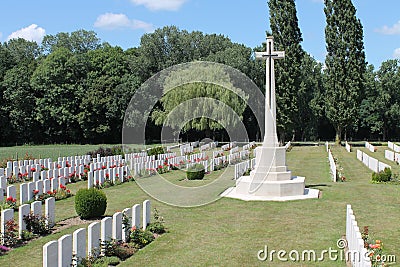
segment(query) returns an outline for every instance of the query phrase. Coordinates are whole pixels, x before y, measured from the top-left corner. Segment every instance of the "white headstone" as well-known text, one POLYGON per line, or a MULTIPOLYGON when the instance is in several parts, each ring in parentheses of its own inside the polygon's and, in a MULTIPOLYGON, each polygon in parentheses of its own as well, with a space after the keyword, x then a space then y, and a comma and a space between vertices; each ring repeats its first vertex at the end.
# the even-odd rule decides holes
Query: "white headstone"
POLYGON ((122 214, 121 212, 117 212, 113 215, 112 222, 112 238, 118 241, 122 240, 122 214))
POLYGON ((6 230, 6 226, 7 222, 13 219, 14 217, 14 210, 12 209, 5 209, 1 211, 1 223, 0 227, 1 233, 4 233, 6 230))
POLYGON ((46 171, 41 171, 40 174, 41 180, 44 180, 48 178, 47 173, 46 171))
POLYGON ((92 188, 94 185, 94 179, 93 174, 94 173, 90 172, 88 174, 88 181, 87 179, 88 185, 88 189, 92 188))
POLYGON ((29 182, 28 185, 28 201, 32 200, 34 197, 35 183, 33 182, 29 182))
POLYGON ((45 208, 46 224, 51 226, 49 227, 51 227, 54 225, 55 221, 55 199, 54 197, 50 197, 45 200, 45 208))
POLYGON ((65 186, 66 182, 66 179, 64 177, 60 177, 59 179, 58 177, 59 183, 59 187, 60 187, 62 186, 60 185, 65 186))
POLYGON ((16 187, 13 185, 11 185, 7 187, 7 198, 9 197, 13 197, 11 198, 16 199, 16 187))
POLYGON ((92 222, 88 227, 88 255, 93 256, 97 253, 100 248, 100 223, 98 222, 92 222))
POLYGON ((40 201, 33 201, 35 202, 31 203, 31 211, 34 215, 39 216, 43 215, 42 214, 42 202, 40 201))
POLYGON ((72 261, 72 235, 65 235, 58 239, 58 266, 61 267, 71 267, 72 261))
POLYGON ((101 220, 101 241, 107 241, 111 240, 112 236, 112 221, 113 221, 111 217, 106 217, 101 220))
POLYGON ((58 190, 59 187, 58 182, 59 181, 58 178, 55 178, 51 179, 51 191, 58 190))
POLYGON ((39 172, 33 172, 33 177, 32 175, 33 179, 33 182, 35 182, 39 180, 39 172))
POLYGON ((26 230, 26 224, 24 220, 23 221, 24 217, 25 216, 29 215, 30 211, 30 205, 28 204, 24 204, 20 206, 19 207, 19 215, 18 213, 19 219, 19 236, 21 236, 23 230, 26 230))
POLYGON ((132 227, 135 226, 136 226, 137 230, 139 228, 141 224, 140 220, 141 216, 141 206, 139 204, 135 204, 132 208, 132 227))
POLYGON ((58 267, 58 242, 56 241, 50 241, 43 246, 43 267, 58 267))
POLYGON ((122 229, 122 240, 125 242, 127 240, 132 221, 132 208, 126 208, 121 212, 123 213, 123 217, 126 217, 128 221, 128 224, 125 226, 128 228, 125 228, 123 224, 122 229))
POLYGON ((40 180, 36 182, 35 185, 35 189, 38 190, 37 196, 38 194, 38 196, 43 194, 43 187, 44 189, 43 185, 43 181, 41 180, 40 180))
POLYGON ((4 176, 0 176, 0 188, 6 189, 7 187, 7 178, 4 176))
POLYGON ((22 184, 20 184, 20 203, 21 205, 28 201, 28 184, 24 183, 22 184))
POLYGON ((51 191, 51 180, 47 179, 45 180, 43 180, 43 193, 49 193, 47 192, 51 191))
POLYGON ((379 165, 378 160, 372 157, 369 157, 369 168, 375 172, 379 172, 379 165))
POLYGON ((78 264, 84 258, 86 258, 86 229, 84 228, 80 228, 73 232, 73 246, 72 251, 73 249, 73 254, 76 256, 78 264))
POLYGON ((145 230, 150 222, 151 211, 150 208, 150 202, 149 200, 145 200, 143 203, 143 223, 142 221, 143 226, 143 230, 145 230))

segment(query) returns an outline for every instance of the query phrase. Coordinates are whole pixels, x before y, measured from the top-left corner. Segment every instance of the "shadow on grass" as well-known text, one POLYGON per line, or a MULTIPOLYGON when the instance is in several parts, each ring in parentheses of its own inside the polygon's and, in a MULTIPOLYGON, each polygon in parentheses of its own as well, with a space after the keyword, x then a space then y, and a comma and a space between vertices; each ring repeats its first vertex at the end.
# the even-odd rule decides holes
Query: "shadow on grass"
POLYGON ((313 184, 305 186, 308 188, 323 187, 331 187, 331 185, 323 184, 313 184))

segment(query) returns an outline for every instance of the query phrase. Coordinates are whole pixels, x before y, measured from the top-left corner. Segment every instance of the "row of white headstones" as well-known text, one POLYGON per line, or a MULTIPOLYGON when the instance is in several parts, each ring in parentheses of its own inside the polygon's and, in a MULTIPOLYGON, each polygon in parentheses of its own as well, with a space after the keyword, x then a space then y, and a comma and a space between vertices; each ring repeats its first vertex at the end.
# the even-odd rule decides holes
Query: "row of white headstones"
MULTIPOLYGON (((84 171, 84 166, 88 164, 90 169, 88 173, 88 189, 98 184, 102 185, 108 179, 115 183, 117 181, 124 182, 124 176, 129 173, 127 165, 129 164, 134 175, 145 170, 156 169, 159 165, 163 165, 164 161, 167 160, 169 169, 169 164, 173 164, 184 161, 187 168, 196 163, 202 164, 208 172, 214 171, 216 167, 226 162, 232 164, 249 158, 250 154, 249 148, 253 145, 252 143, 244 145, 242 151, 234 152, 240 147, 233 147, 236 143, 231 143, 224 146, 225 149, 232 148, 227 156, 214 157, 211 161, 205 160, 206 156, 205 152, 177 157, 175 153, 168 153, 155 156, 147 156, 145 152, 139 153, 125 154, 125 161, 121 155, 116 156, 102 157, 99 155, 91 161, 90 155, 59 158, 57 162, 52 162, 51 159, 43 159, 8 162, 6 170, 0 169, 0 200, 11 197, 17 200, 16 189, 14 185, 7 185, 7 177, 1 174, 12 175, 16 175, 21 171, 29 173, 33 178, 33 182, 24 183, 20 184, 19 202, 21 205, 34 199, 35 198, 34 191, 37 191, 36 196, 52 191, 57 190, 61 187, 69 183, 69 174, 76 173, 80 179, 84 171), (41 170, 41 165, 50 170, 41 170), (11 173, 8 171, 15 169, 11 173), (36 170, 31 172, 32 169, 36 170)), ((213 156, 221 155, 224 150, 214 151, 213 156)))
POLYGON ((392 150, 385 150, 385 158, 391 161, 393 161, 399 164, 400 164, 400 146, 395 144, 395 143, 388 141, 388 148, 392 150))
POLYGON ((368 251, 365 247, 364 241, 362 238, 360 230, 358 225, 353 211, 351 205, 347 205, 346 216, 346 231, 347 249, 346 259, 350 262, 352 266, 367 267, 371 267, 371 261, 368 255, 368 251))
MULTIPOLYGON (((19 235, 21 238, 22 231, 26 230, 26 224, 23 218, 31 213, 37 216, 42 216, 42 201, 36 201, 29 204, 24 204, 19 206, 18 219, 18 223, 19 235)), ((45 211, 44 215, 46 219, 46 224, 50 227, 54 226, 55 218, 55 199, 56 198, 52 197, 45 200, 45 211)), ((2 237, 6 233, 7 229, 6 225, 9 221, 14 220, 14 209, 5 209, 1 211, 1 218, 0 225, 2 237)), ((2 239, 2 244, 4 243, 2 239)))
POLYGON ((373 157, 362 151, 358 150, 357 151, 357 159, 360 161, 371 170, 377 173, 381 172, 382 171, 386 168, 392 168, 388 164, 381 162, 373 157))
POLYGON ((118 241, 127 241, 129 231, 134 225, 138 230, 141 226, 144 231, 150 223, 151 212, 149 199, 143 202, 142 217, 141 221, 141 205, 137 204, 130 208, 126 208, 121 212, 117 212, 111 217, 105 217, 99 222, 94 222, 89 225, 87 229, 83 228, 78 229, 71 234, 64 235, 56 241, 50 241, 43 246, 43 267, 56 267, 60 266, 64 267, 75 266, 71 264, 77 264, 84 258, 90 256, 95 257, 99 256, 98 252, 102 253, 101 248, 101 243, 107 241, 113 240, 118 241), (123 219, 123 215, 128 218, 128 225, 129 229, 124 228, 123 219), (74 257, 76 261, 73 263, 74 257))

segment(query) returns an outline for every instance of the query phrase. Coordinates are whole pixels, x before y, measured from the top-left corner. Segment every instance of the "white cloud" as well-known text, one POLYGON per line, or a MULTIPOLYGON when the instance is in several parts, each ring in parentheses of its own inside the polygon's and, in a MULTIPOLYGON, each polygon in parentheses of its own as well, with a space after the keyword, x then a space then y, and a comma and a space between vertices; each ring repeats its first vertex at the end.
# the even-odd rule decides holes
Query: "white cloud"
POLYGON ((147 8, 154 11, 155 10, 168 10, 175 11, 179 9, 187 0, 131 0, 131 2, 137 5, 143 5, 147 8))
POLYGON ((398 48, 394 50, 393 57, 396 58, 400 59, 400 48, 398 48))
POLYGON ((146 32, 150 32, 154 30, 154 26, 151 24, 143 21, 132 19, 132 20, 128 18, 125 14, 106 13, 101 15, 96 19, 96 20, 94 24, 95 27, 100 28, 113 30, 112 29, 122 28, 141 29, 142 29, 146 31, 146 32))
POLYGON ((394 25, 390 27, 385 25, 385 26, 381 27, 383 28, 376 29, 376 32, 387 35, 395 35, 400 34, 400 21, 396 22, 394 25))
POLYGON ((8 40, 16 38, 22 38, 29 41, 34 41, 38 43, 41 43, 45 34, 45 29, 42 28, 35 24, 31 24, 30 26, 23 28, 12 33, 8 36, 7 40, 8 40))
POLYGON ((95 27, 101 28, 112 29, 124 27, 129 27, 131 23, 131 22, 127 16, 123 14, 106 13, 99 16, 94 24, 95 27))

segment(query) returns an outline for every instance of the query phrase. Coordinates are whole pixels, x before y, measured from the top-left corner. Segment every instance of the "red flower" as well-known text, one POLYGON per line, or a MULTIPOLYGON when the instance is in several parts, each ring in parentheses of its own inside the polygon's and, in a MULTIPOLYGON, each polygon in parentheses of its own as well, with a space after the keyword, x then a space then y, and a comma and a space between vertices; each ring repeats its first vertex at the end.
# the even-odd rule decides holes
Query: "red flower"
POLYGON ((65 186, 61 184, 60 183, 60 188, 64 190, 66 189, 66 186, 65 186))
POLYGON ((69 188, 67 191, 68 195, 70 192, 69 188))
POLYGON ((120 174, 116 173, 116 177, 119 177, 119 175, 120 174))
POLYGON ((11 202, 15 203, 16 202, 16 198, 15 200, 12 196, 9 196, 6 200, 7 202, 11 202))
POLYGON ((105 169, 106 169, 106 166, 103 166, 100 168, 105 169))
POLYGON ((36 168, 31 168, 31 172, 36 172, 36 168))
POLYGON ((58 163, 57 168, 61 168, 61 165, 59 164, 58 163))
POLYGON ((108 177, 110 176, 107 172, 106 177, 106 178, 110 178, 108 177))
POLYGON ((47 191, 47 194, 50 195, 53 193, 51 191, 47 191))
POLYGON ((88 171, 88 169, 84 169, 84 173, 87 173, 88 171))
POLYGON ((33 190, 33 194, 35 195, 39 193, 39 190, 33 190))

